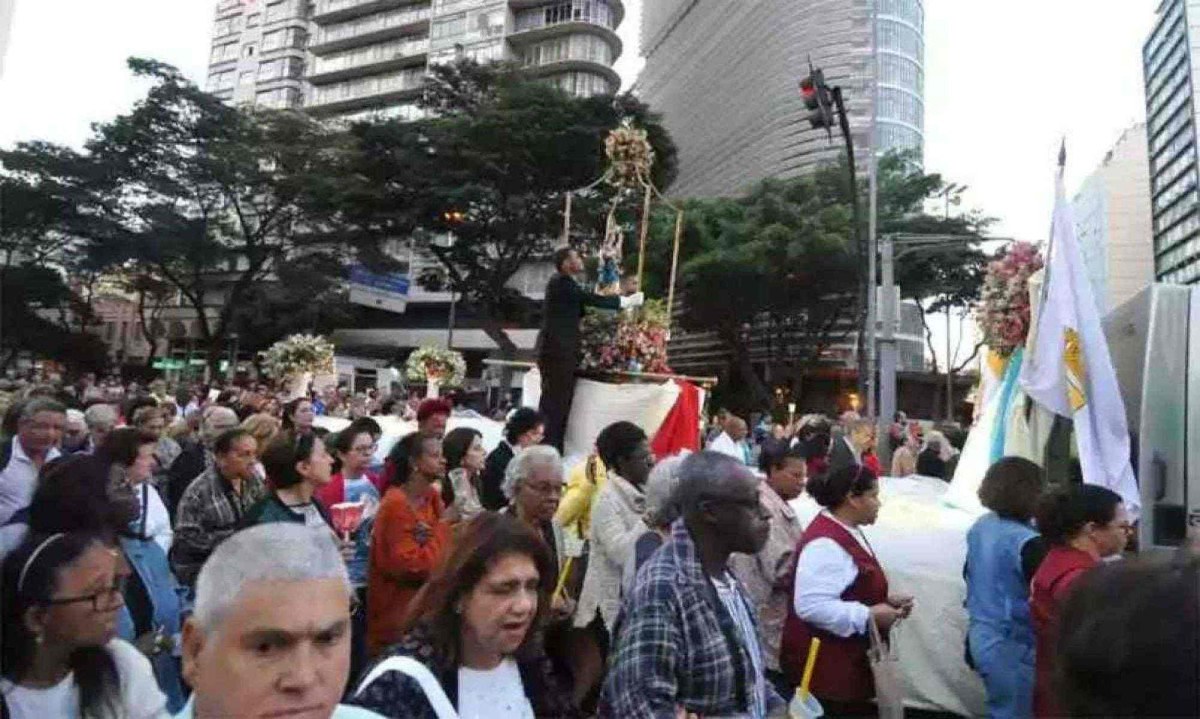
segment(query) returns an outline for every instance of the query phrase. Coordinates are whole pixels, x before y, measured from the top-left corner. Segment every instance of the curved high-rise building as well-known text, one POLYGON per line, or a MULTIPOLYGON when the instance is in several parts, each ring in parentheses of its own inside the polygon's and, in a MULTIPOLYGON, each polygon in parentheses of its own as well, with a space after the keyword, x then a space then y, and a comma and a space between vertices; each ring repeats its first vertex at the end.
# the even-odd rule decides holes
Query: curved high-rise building
POLYGON ((923 0, 757 0, 751 3, 722 0, 651 0, 644 4, 641 52, 647 59, 635 91, 662 116, 678 147, 680 172, 672 193, 693 196, 736 194, 763 178, 795 176, 836 158, 842 150, 840 138, 809 127, 797 82, 808 73, 809 62, 824 69, 828 82, 843 87, 856 148, 865 157, 869 137, 872 83, 879 78, 878 149, 913 149, 921 158, 924 143, 923 0), (878 2, 878 68, 871 66, 871 2, 878 2))

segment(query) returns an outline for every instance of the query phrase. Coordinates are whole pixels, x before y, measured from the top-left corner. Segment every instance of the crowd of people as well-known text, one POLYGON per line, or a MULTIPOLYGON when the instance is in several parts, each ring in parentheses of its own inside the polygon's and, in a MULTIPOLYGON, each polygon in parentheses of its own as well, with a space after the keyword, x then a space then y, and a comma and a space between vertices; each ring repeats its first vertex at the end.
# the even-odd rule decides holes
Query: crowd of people
MULTIPOLYGON (((588 459, 568 469, 558 447, 543 443, 547 421, 533 408, 510 412, 501 444, 488 453, 478 430, 446 427, 453 410, 446 400, 428 399, 410 408, 418 429, 395 443, 377 466, 381 426, 364 414, 333 435, 313 427, 319 400, 308 396, 285 403, 258 388, 197 396, 194 408, 154 386, 119 397, 33 390, 7 408, 0 447, 0 708, 4 717, 394 717, 404 719, 571 717, 785 717, 818 639, 810 689, 828 716, 873 716, 876 688, 868 655, 872 631, 883 635, 922 607, 921 598, 894 592, 864 529, 879 517, 881 484, 872 422, 852 414, 762 429, 730 414, 717 417, 701 452, 656 458, 644 429, 623 420, 603 428, 588 459), (792 502, 805 493, 822 509, 804 526, 792 502), (338 519, 350 504, 362 511, 356 522, 338 519)), ((1200 716, 1200 580, 1197 559, 1110 561, 1124 552, 1132 523, 1118 496, 1093 485, 1048 485, 1040 467, 1008 457, 990 468, 979 492, 987 512, 969 531, 965 574, 969 631, 963 652, 986 686, 990 716, 1200 716)), ((913 473, 952 477, 953 445, 945 436, 899 417, 887 439, 913 473)))

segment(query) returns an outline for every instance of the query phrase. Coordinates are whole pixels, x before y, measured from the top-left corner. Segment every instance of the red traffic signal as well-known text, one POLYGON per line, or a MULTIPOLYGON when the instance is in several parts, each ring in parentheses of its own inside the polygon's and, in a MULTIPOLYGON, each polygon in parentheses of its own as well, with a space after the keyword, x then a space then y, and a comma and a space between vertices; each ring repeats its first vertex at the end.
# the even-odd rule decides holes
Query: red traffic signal
POLYGON ((809 110, 808 117, 811 126, 815 129, 826 128, 832 128, 834 124, 832 96, 830 90, 824 79, 823 72, 819 69, 813 69, 808 76, 802 79, 799 85, 801 98, 803 99, 806 109, 809 110))

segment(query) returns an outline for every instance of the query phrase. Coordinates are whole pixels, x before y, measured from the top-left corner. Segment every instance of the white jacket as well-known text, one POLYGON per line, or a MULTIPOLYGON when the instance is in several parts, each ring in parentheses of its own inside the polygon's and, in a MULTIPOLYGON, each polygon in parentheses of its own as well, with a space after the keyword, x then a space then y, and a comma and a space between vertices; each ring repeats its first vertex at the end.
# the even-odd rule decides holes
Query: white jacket
POLYGON ((598 609, 607 630, 611 633, 620 607, 623 569, 633 555, 637 539, 649 529, 643 519, 645 497, 640 490, 611 470, 607 474, 607 480, 598 492, 592 510, 589 533, 590 551, 587 569, 574 620, 575 627, 584 628, 591 622, 598 609))

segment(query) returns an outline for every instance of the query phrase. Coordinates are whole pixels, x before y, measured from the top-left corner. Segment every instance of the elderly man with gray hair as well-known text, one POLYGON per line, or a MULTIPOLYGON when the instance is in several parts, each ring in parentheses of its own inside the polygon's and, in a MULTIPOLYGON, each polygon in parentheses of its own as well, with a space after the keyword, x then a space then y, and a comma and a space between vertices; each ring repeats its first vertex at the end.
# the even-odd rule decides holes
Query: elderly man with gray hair
POLYGON ((288 523, 269 523, 238 532, 220 545, 205 562, 197 580, 194 612, 183 629, 183 673, 195 693, 177 719, 284 716, 314 719, 376 719, 378 715, 365 709, 339 705, 349 673, 352 590, 343 561, 330 533, 288 523))
POLYGON ((61 454, 59 448, 65 424, 65 406, 51 399, 35 398, 25 401, 16 412, 16 434, 0 445, 0 525, 6 524, 19 512, 23 511, 31 502, 40 469, 47 463, 57 458, 61 454))
POLYGON ((90 454, 99 449, 108 435, 117 425, 119 418, 118 410, 113 405, 105 403, 98 403, 90 406, 83 412, 89 434, 88 445, 85 451, 90 454))
POLYGON ((678 486, 673 492, 683 517, 672 524, 670 537, 638 572, 632 591, 626 595, 611 654, 611 668, 603 690, 602 717, 638 716, 675 716, 680 712, 702 716, 787 717, 786 704, 766 679, 755 611, 726 564, 733 553, 758 553, 768 538, 768 516, 759 499, 757 478, 738 459, 707 450, 687 457, 680 466, 678 486))

